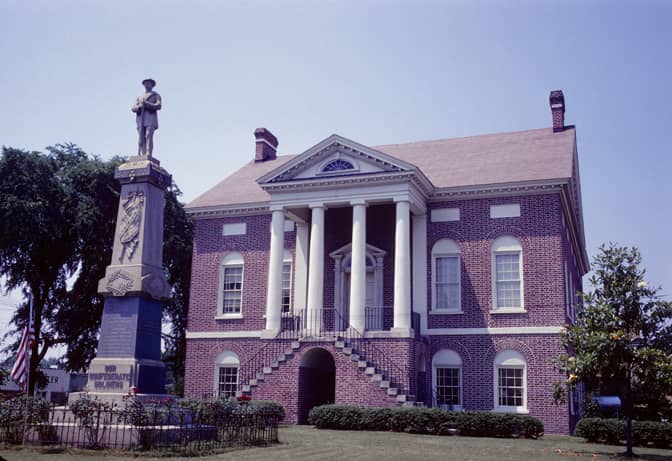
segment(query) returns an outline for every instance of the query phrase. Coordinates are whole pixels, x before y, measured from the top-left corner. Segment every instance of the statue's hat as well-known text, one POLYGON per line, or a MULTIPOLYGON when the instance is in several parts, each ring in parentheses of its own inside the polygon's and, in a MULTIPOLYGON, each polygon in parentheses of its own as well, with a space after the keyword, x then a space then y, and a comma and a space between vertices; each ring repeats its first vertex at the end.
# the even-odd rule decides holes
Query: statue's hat
POLYGON ((153 86, 156 86, 156 82, 155 80, 151 78, 147 78, 142 81, 143 86, 146 82, 151 82, 153 86))

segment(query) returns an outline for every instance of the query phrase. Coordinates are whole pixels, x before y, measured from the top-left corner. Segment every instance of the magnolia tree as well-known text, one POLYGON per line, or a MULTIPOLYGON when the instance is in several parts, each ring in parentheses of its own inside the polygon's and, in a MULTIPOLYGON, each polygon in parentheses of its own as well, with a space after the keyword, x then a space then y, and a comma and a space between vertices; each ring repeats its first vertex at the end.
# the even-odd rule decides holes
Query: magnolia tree
POLYGON ((664 300, 659 294, 660 289, 649 286, 645 280, 645 270, 640 268, 641 256, 637 249, 611 245, 602 245, 593 263, 593 274, 590 280, 594 290, 581 294, 583 306, 574 325, 568 326, 563 335, 564 343, 568 352, 557 358, 557 366, 568 375, 566 382, 556 384, 555 395, 557 401, 565 401, 566 395, 580 382, 597 391, 615 392, 621 397, 624 416, 652 419, 659 419, 671 416, 672 376, 672 302, 664 300))

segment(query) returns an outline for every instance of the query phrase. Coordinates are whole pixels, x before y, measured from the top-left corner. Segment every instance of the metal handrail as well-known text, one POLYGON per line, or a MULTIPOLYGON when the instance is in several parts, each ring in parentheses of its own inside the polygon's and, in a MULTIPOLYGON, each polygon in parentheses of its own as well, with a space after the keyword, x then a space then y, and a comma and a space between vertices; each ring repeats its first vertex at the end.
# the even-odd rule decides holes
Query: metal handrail
MULTIPOLYGON (((409 367, 406 365, 401 365, 392 360, 384 351, 379 348, 368 338, 360 331, 351 326, 341 333, 341 337, 360 355, 386 378, 390 381, 390 387, 394 387, 398 388, 401 394, 413 394, 413 380, 410 379, 409 367)), ((336 316, 341 316, 337 311, 336 316)))

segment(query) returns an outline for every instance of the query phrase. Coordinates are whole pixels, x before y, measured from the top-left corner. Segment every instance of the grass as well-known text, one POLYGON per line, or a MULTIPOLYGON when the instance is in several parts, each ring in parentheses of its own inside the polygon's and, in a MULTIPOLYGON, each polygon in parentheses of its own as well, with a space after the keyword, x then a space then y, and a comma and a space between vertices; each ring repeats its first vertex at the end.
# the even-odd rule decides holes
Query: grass
MULTIPOLYGON (((624 452, 624 447, 590 444, 574 437, 548 435, 539 440, 526 440, 417 435, 398 433, 319 430, 309 426, 287 426, 280 429, 281 444, 267 447, 240 449, 200 458, 162 458, 176 461, 182 459, 209 461, 245 461, 250 460, 277 461, 329 460, 348 461, 371 460, 457 460, 461 461, 566 460, 576 459, 597 460, 622 459, 618 456, 624 452)), ((0 449, 0 461, 91 461, 103 459, 107 461, 127 461, 131 458, 117 454, 96 453, 71 450, 59 452, 44 452, 39 449, 0 449)), ((640 460, 657 461, 672 461, 672 450, 636 448, 635 452, 640 460)), ((147 461, 158 458, 141 457, 136 459, 147 461)))

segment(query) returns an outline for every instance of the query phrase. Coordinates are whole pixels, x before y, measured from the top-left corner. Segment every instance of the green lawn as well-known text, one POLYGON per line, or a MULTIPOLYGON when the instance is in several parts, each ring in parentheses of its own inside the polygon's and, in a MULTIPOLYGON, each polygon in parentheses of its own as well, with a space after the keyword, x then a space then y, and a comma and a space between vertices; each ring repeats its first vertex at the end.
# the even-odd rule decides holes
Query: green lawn
MULTIPOLYGON (((602 460, 618 458, 617 454, 625 452, 623 447, 588 444, 575 437, 547 436, 539 440, 524 440, 415 435, 396 433, 319 430, 306 426, 287 426, 280 429, 281 444, 275 446, 237 450, 201 458, 167 458, 173 460, 184 459, 210 461, 239 461, 252 460, 275 461, 330 460, 348 461, 363 460, 443 460, 461 460, 497 461, 518 460, 530 461, 537 460, 564 460, 573 459, 602 460)), ((0 457, 7 461, 90 461, 102 459, 109 461, 129 461, 128 457, 86 453, 73 451, 60 453, 43 453, 38 450, 0 450, 0 457)), ((653 461, 672 461, 672 450, 648 449, 639 448, 634 451, 643 459, 653 461)), ((156 459, 143 457, 139 460, 156 459)))

